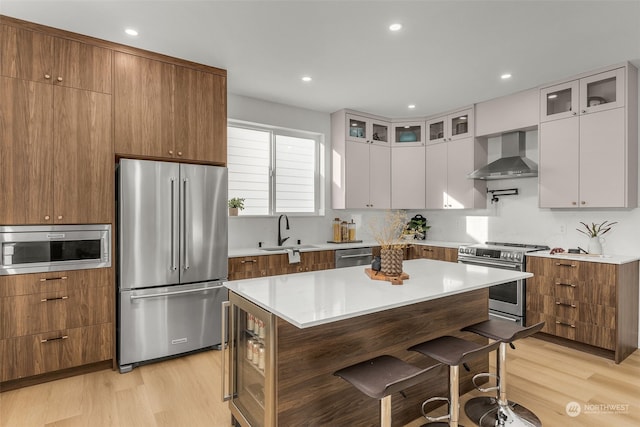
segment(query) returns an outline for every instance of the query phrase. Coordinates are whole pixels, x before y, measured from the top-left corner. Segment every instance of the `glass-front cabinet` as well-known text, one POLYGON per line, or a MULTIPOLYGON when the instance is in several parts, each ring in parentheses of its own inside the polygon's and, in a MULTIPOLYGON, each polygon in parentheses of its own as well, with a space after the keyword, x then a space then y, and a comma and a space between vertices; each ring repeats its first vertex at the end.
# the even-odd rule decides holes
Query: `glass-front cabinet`
POLYGON ((625 79, 624 67, 590 76, 541 89, 540 96, 540 115, 541 121, 548 121, 621 107, 625 105, 624 96, 625 79))
POLYGON ((357 142, 379 144, 384 145, 388 145, 390 141, 390 123, 378 119, 350 114, 346 114, 346 140, 357 142))
POLYGON ((398 122, 393 124, 393 138, 392 142, 394 146, 419 146, 424 145, 425 126, 425 122, 421 121, 413 121, 411 122, 398 122))
POLYGON ((275 336, 274 332, 275 316, 230 291, 229 298, 229 366, 230 408, 234 423, 244 427, 266 427, 275 425, 275 359, 274 354, 275 336))
POLYGON ((427 145, 454 140, 473 135, 473 109, 467 109, 443 116, 431 119, 426 121, 427 145))

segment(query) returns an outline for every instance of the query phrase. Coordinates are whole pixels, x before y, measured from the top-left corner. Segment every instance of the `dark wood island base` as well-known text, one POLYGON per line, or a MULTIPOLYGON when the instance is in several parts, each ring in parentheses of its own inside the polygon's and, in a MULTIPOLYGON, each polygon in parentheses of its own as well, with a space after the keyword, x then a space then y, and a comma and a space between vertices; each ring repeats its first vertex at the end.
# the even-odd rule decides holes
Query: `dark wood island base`
MULTIPOLYGON (((482 343, 487 341, 473 334, 459 332, 461 328, 488 318, 488 289, 482 289, 322 325, 301 329, 276 316, 275 350, 275 423, 280 426, 378 425, 379 402, 367 397, 333 375, 336 370, 378 355, 389 354, 420 367, 425 367, 437 362, 407 350, 410 346, 444 335, 452 335, 482 343)), ((448 368, 444 366, 434 370, 433 378, 424 383, 405 390, 404 395, 393 399, 393 425, 403 425, 421 417, 420 406, 430 396, 448 396, 448 368)), ((484 357, 470 365, 471 372, 461 369, 460 386, 461 394, 474 389, 470 379, 474 374, 488 371, 488 358, 484 357)))

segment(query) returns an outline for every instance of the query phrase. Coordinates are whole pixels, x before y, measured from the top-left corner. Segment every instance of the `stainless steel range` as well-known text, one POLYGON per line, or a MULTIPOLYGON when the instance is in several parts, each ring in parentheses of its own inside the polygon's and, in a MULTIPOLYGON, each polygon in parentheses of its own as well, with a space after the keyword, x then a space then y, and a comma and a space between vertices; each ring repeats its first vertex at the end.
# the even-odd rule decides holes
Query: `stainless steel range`
MULTIPOLYGON (((549 250, 549 246, 499 242, 487 242, 483 244, 477 244, 466 246, 460 246, 458 250, 458 262, 470 265, 478 265, 517 271, 526 271, 526 253, 534 251, 549 250)), ((513 321, 525 326, 526 303, 525 299, 526 289, 526 280, 520 280, 494 286, 489 289, 489 316, 513 321)))

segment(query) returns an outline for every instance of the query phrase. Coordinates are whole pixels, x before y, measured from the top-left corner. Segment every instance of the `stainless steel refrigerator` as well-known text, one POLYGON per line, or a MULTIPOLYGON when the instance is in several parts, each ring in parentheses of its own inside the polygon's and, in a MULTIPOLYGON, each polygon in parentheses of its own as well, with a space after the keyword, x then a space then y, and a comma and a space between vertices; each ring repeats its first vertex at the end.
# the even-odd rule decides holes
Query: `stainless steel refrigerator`
POLYGON ((141 362, 177 355, 221 344, 221 303, 227 299, 228 294, 222 283, 227 277, 228 224, 227 207, 227 168, 221 167, 140 160, 121 159, 118 168, 118 360, 120 372, 127 372, 141 362))

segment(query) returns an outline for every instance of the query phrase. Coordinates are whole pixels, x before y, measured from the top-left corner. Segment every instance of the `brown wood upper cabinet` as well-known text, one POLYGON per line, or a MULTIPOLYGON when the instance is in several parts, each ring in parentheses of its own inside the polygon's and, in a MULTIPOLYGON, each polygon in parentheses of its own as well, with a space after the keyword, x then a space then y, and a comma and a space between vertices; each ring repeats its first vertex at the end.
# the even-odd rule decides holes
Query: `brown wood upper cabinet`
POLYGON ((215 74, 121 52, 114 52, 115 150, 117 154, 154 158, 180 159, 221 164, 226 164, 226 77, 215 74))
POLYGON ((0 77, 0 114, 6 125, 0 127, 0 186, 3 190, 3 201, 0 205, 0 224, 48 224, 105 223, 112 222, 113 181, 112 176, 111 109, 111 95, 57 86, 14 78, 0 77))
POLYGON ((0 25, 0 74, 7 77, 11 77, 104 93, 111 93, 112 82, 111 77, 111 50, 104 48, 62 38, 52 36, 42 33, 8 25, 0 25))

